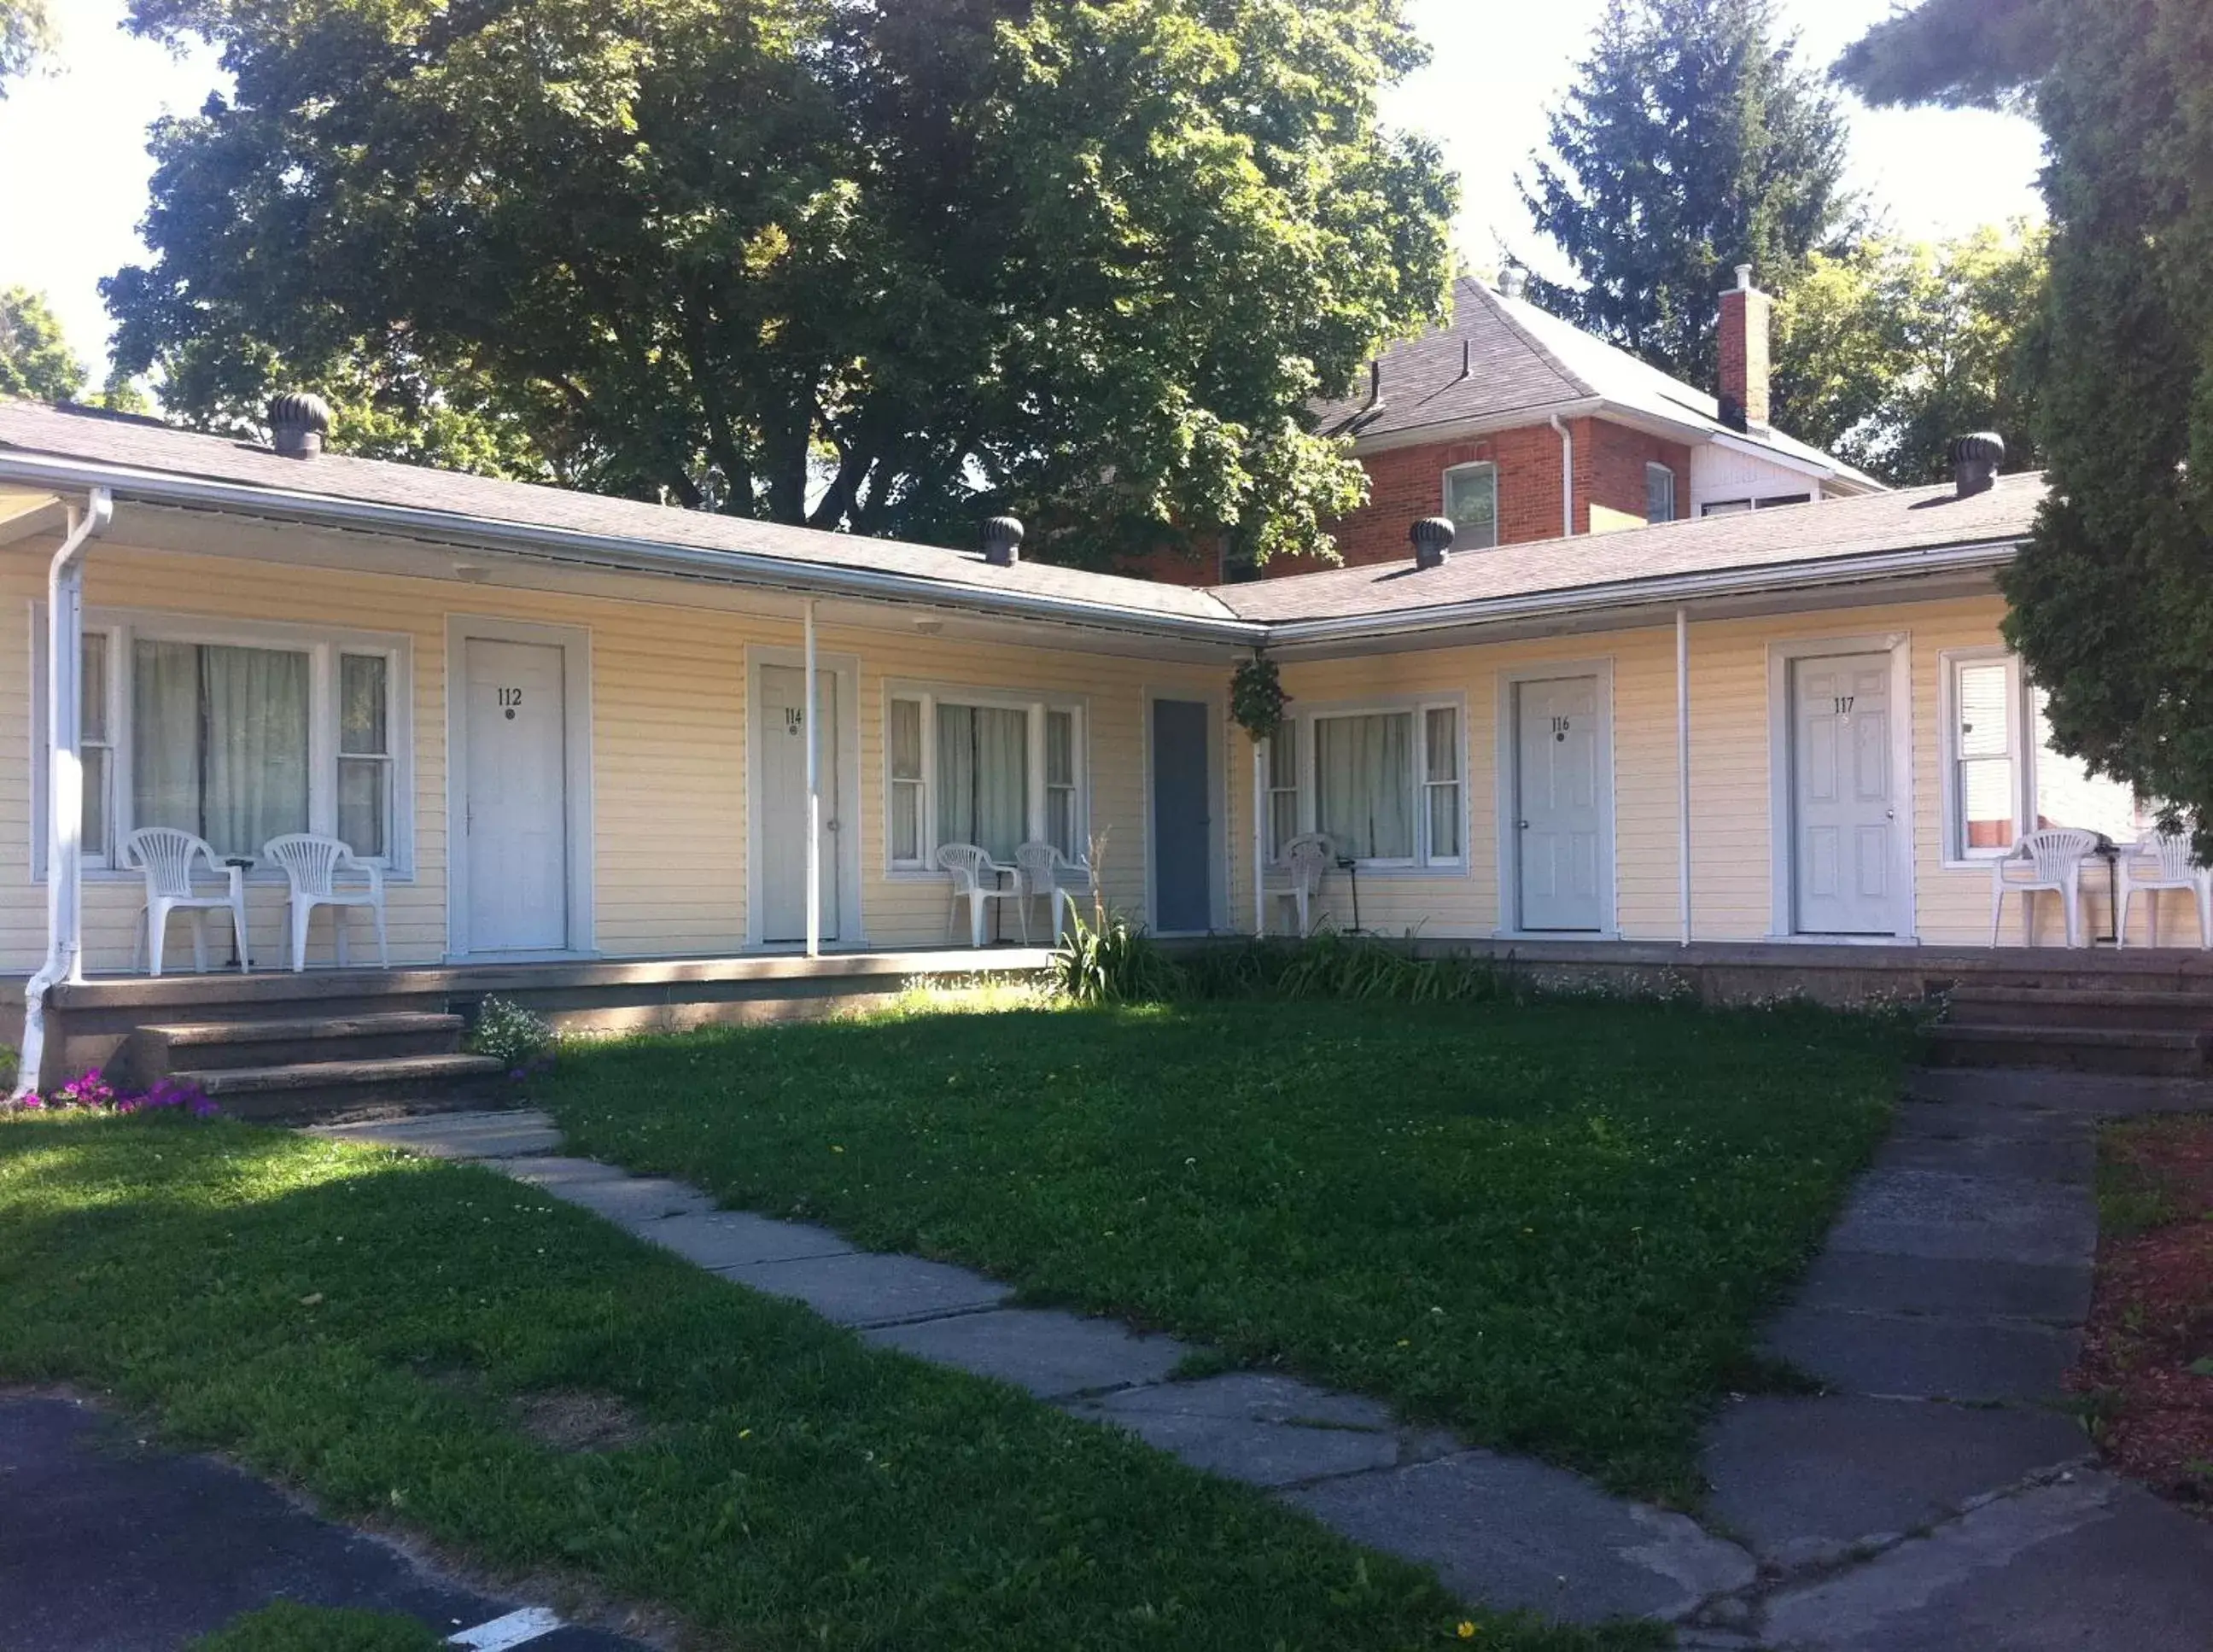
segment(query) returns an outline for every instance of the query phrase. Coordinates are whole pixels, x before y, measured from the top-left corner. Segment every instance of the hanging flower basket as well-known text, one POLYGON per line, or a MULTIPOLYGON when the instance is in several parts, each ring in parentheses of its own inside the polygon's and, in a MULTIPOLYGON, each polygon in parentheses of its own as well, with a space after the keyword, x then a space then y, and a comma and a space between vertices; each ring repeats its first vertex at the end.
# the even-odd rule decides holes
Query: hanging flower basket
POLYGON ((1256 744, 1271 738, 1283 725, 1289 698, 1281 686, 1279 668, 1258 650, 1251 659, 1240 662, 1233 674, 1230 694, 1231 716, 1256 744))

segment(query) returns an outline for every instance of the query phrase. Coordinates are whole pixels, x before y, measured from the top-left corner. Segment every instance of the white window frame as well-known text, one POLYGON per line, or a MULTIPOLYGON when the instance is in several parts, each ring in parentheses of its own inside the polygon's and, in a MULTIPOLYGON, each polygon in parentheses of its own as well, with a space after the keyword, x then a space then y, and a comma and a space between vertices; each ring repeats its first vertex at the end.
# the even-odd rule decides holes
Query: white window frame
POLYGON ((1305 815, 1302 798, 1302 780, 1305 771, 1295 720, 1289 716, 1268 741, 1264 756, 1264 790, 1266 809, 1266 832, 1271 866, 1282 866, 1284 844, 1300 833, 1305 815), (1276 835, 1277 804, 1286 798, 1289 802, 1290 829, 1279 842, 1276 835), (1289 784, 1277 783, 1275 761, 1279 752, 1288 759, 1291 772, 1289 784))
POLYGON ((1677 478, 1673 466, 1655 461, 1647 463, 1645 469, 1647 492, 1647 524, 1673 522, 1677 518, 1677 478), (1655 517, 1651 513, 1650 505, 1655 483, 1664 477, 1666 485, 1667 515, 1655 517))
POLYGON ((1360 873, 1391 876, 1468 875, 1472 869, 1470 799, 1471 749, 1465 695, 1393 696, 1378 699, 1311 705, 1286 719, 1283 732, 1295 741, 1298 832, 1302 835, 1318 832, 1317 725, 1322 721, 1375 716, 1407 715, 1412 718, 1409 808, 1413 811, 1415 840, 1412 857, 1368 858, 1356 862, 1360 873), (1428 792, 1432 784, 1456 783, 1459 792, 1460 854, 1442 856, 1433 855, 1430 840, 1428 792), (1428 714, 1436 710, 1454 713, 1459 777, 1455 783, 1431 783, 1427 775, 1428 714))
POLYGON ((1456 539, 1454 548, 1466 550, 1494 549, 1502 542, 1503 479, 1499 464, 1491 460, 1478 460, 1445 468, 1441 479, 1440 514, 1452 520, 1450 508, 1454 478, 1466 472, 1479 471, 1487 472, 1491 476, 1493 501, 1491 541, 1486 545, 1461 544, 1456 539))
POLYGON ((1073 829, 1075 858, 1082 859, 1090 834, 1089 713, 1086 698, 1009 688, 983 688, 953 683, 887 680, 884 686, 881 711, 879 771, 882 787, 883 869, 887 878, 900 881, 937 881, 944 875, 938 867, 936 710, 941 703, 1025 713, 1028 769, 1025 840, 1044 840, 1046 834, 1046 713, 1059 712, 1071 715, 1074 778, 1073 829), (906 862, 896 859, 890 728, 893 701, 912 700, 921 704, 922 779, 918 788, 920 858, 906 862))
MULTIPOLYGON (((413 681, 413 641, 409 636, 280 622, 244 621, 158 611, 90 607, 84 611, 82 631, 107 640, 108 844, 85 844, 82 865, 88 875, 114 881, 136 881, 143 874, 113 864, 109 852, 134 830, 131 673, 137 641, 281 649, 309 656, 308 831, 335 837, 338 822, 340 728, 339 655, 377 655, 386 660, 390 781, 386 856, 369 858, 397 882, 412 881, 415 873, 413 681)), ((32 882, 46 879, 46 605, 33 604, 32 751, 34 807, 30 826, 32 882)), ((257 882, 282 879, 275 868, 258 868, 250 875, 257 882)))
POLYGON ((2003 663, 2008 667, 2007 704, 2009 748, 2014 754, 2013 843, 2017 843, 2034 825, 2039 793, 2039 767, 2045 748, 2037 736, 2034 689, 2017 655, 2000 644, 1945 650, 1940 655, 1941 775, 1942 816, 1942 866, 1952 870, 1982 869, 2011 852, 2011 843, 2004 848, 1974 849, 1965 843, 1964 800, 1960 785, 1958 735, 1960 712, 1959 680, 1963 668, 1978 664, 2003 663))

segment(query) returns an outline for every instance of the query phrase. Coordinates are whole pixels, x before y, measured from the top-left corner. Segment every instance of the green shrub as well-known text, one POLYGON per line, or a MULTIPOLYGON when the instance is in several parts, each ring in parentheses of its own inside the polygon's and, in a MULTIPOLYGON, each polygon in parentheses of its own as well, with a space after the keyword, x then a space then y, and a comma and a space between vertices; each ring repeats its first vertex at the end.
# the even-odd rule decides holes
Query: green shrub
POLYGON ((493 1058, 510 1074, 519 1076, 550 1058, 554 1046, 554 1034, 547 1021, 509 999, 490 996, 481 1002, 467 1043, 472 1052, 493 1058))

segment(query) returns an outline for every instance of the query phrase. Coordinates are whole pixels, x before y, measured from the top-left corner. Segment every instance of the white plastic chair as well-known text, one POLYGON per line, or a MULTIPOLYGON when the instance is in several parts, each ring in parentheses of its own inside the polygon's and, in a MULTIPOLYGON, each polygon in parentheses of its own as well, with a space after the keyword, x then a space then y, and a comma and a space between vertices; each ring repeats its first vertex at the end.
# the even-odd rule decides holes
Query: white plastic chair
POLYGON ((1270 891, 1277 899, 1291 902, 1296 910, 1299 937, 1304 938, 1311 930, 1311 905, 1320 892, 1324 875, 1337 864, 1337 850, 1332 839, 1324 833, 1308 833, 1292 838, 1284 844, 1279 865, 1284 881, 1270 891))
POLYGON ((154 978, 162 976, 165 936, 170 912, 181 909, 192 913, 195 966, 203 972, 208 968, 204 915, 209 911, 228 909, 232 915, 241 972, 250 972, 242 868, 226 865, 206 840, 177 828, 151 827, 131 832, 122 844, 122 865, 144 872, 147 900, 141 912, 148 921, 141 939, 154 978), (201 860, 228 881, 224 893, 206 895, 195 888, 192 880, 193 863, 201 860))
POLYGON ((2132 846, 2123 850, 2118 866, 2118 906, 2116 932, 2119 945, 2127 945, 2128 916, 2133 893, 2141 891, 2149 895, 2151 945, 2159 947, 2159 891, 2187 890, 2195 896, 2202 948, 2213 949, 2213 870, 2196 864, 2192 835, 2188 832, 2172 833, 2155 832, 2145 834, 2132 846))
POLYGON ((1997 947, 2003 901, 2008 892, 2017 892, 2021 898, 2026 947, 2034 945, 2033 893, 2047 892, 2059 893, 2064 905, 2067 946, 2071 948, 2081 945, 2080 871, 2082 863, 2103 841, 2098 833, 2079 828, 2042 829, 2025 834, 2007 856, 1993 863, 1992 947, 1997 947), (2008 877, 2009 869, 2021 869, 2025 861, 2027 878, 2008 877))
POLYGON ((969 907, 972 946, 980 948, 985 945, 987 903, 993 901, 1021 900, 1021 887, 1003 888, 997 883, 998 874, 1010 869, 993 862, 984 848, 970 844, 948 844, 940 847, 936 859, 951 880, 946 938, 951 940, 954 924, 964 899, 969 907))
POLYGON ((1056 845, 1040 840, 1024 843, 1017 847, 1015 856, 1018 915, 1026 947, 1029 942, 1027 916, 1031 902, 1042 898, 1048 903, 1053 941, 1058 942, 1063 925, 1063 902, 1071 924, 1076 911, 1074 895, 1058 884, 1061 872, 1088 874, 1088 867, 1066 856, 1056 845))
MULTIPOLYGON (((283 869, 288 879, 293 970, 303 972, 309 921, 314 909, 320 905, 338 909, 368 907, 373 911, 381 966, 389 967, 383 869, 359 859, 344 841, 314 834, 290 834, 270 839, 263 850, 263 859, 283 869), (345 888, 338 884, 338 873, 359 873, 367 880, 365 887, 345 888)), ((333 913, 338 964, 343 968, 348 964, 347 911, 339 909, 333 913)))

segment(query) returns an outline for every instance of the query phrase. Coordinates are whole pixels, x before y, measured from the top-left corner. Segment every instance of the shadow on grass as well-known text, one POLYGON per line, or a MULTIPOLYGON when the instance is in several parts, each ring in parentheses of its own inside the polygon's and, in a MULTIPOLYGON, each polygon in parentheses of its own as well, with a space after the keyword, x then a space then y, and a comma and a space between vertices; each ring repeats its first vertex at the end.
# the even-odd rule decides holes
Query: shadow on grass
MULTIPOLYGON (((1463 1612, 1417 1570, 1357 1550, 1273 1504, 996 1386, 875 1350, 800 1308, 735 1289, 494 1173, 238 1126, 63 1119, 0 1125, 0 1371, 14 1380, 85 1383, 153 1411, 174 1442, 214 1447, 314 1492, 338 1512, 394 1521, 503 1573, 564 1573, 602 1592, 672 1609, 712 1640, 750 1646, 1399 1647, 1448 1640, 1463 1612), (563 1390, 615 1395, 651 1427, 647 1443, 582 1454, 549 1448, 514 1425, 515 1396, 563 1390)), ((1657 1643, 1641 1626, 1594 1635, 1485 1618, 1485 1644, 1568 1652, 1657 1643)))

